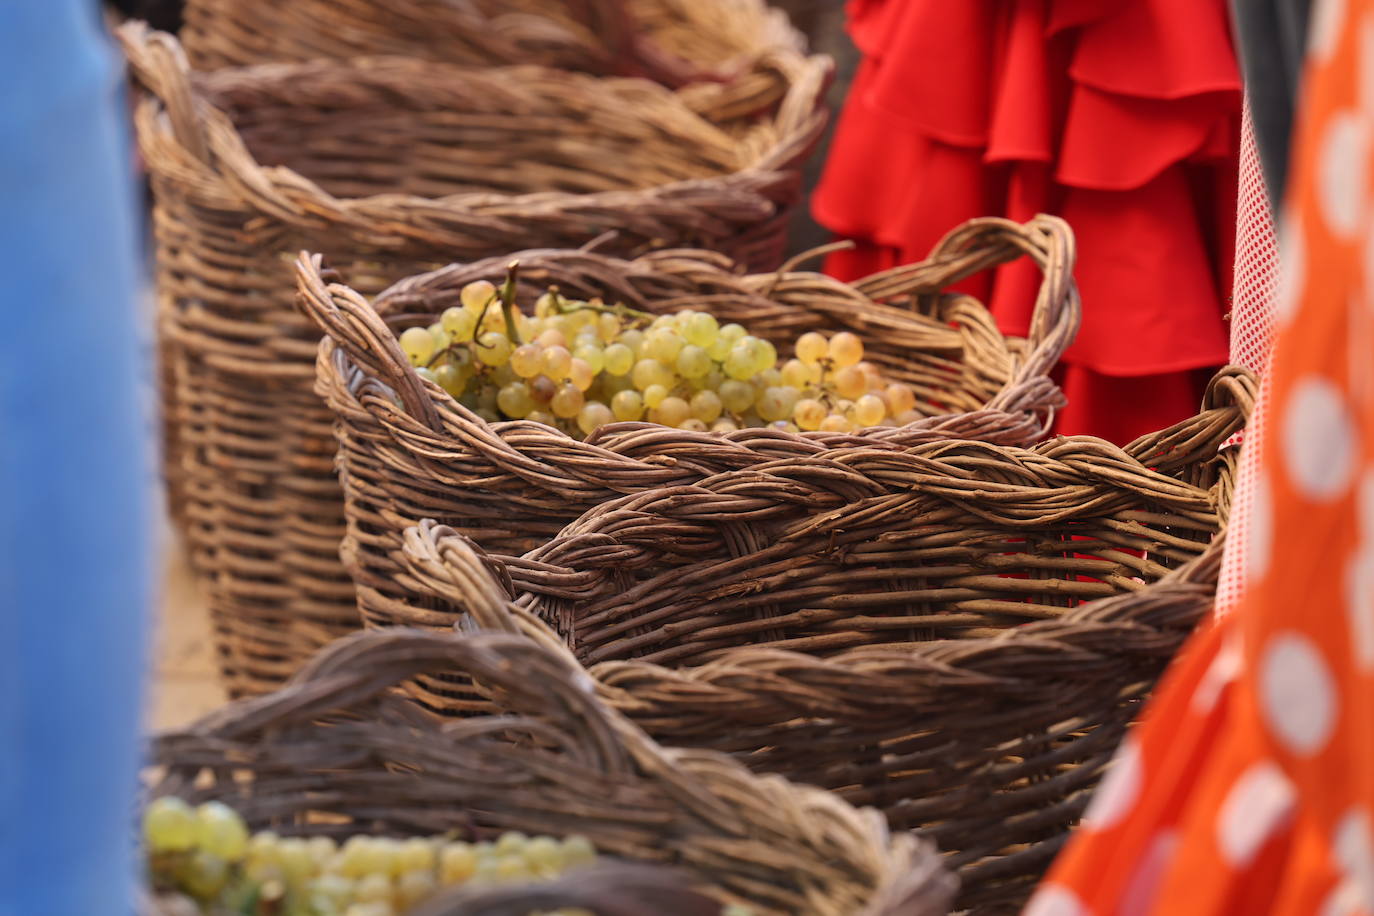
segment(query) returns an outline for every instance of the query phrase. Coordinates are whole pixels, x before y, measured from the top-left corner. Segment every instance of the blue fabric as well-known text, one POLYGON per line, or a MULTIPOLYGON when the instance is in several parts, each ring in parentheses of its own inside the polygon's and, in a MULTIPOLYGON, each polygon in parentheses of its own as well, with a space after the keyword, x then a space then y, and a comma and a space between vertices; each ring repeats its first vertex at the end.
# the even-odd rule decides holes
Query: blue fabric
POLYGON ((152 434, 147 406, 146 321, 139 304, 136 208, 122 72, 93 0, 3 0, 0 4, 0 434, 0 916, 95 916, 130 913, 133 869, 131 833, 151 570, 152 434))

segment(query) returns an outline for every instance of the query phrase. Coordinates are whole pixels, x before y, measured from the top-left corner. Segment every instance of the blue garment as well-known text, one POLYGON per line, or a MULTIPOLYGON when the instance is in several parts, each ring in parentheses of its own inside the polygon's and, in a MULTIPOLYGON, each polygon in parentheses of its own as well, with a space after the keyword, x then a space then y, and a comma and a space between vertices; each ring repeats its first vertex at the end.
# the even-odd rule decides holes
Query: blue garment
POLYGON ((93 0, 3 0, 0 4, 0 491, 0 916, 98 916, 130 913, 133 888, 133 806, 150 590, 154 438, 149 420, 147 320, 139 303, 138 233, 122 70, 93 0))

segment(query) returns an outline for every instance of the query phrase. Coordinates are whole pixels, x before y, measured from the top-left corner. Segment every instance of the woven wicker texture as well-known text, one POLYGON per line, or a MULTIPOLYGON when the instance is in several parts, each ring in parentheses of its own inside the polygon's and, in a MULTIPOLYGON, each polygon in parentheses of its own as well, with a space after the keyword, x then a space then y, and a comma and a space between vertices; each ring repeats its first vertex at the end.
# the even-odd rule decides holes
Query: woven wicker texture
POLYGON ((462 286, 476 278, 501 279, 507 259, 453 267, 401 282, 372 305, 342 284, 326 284, 316 258, 300 261, 301 305, 327 333, 318 358, 319 390, 338 417, 339 462, 350 529, 343 550, 365 620, 374 625, 431 624, 430 611, 407 603, 407 591, 395 583, 404 528, 428 517, 453 525, 493 552, 517 555, 539 545, 600 501, 659 486, 688 483, 716 473, 861 444, 891 449, 953 437, 1022 444, 1040 439, 1061 396, 1046 375, 1076 331, 1080 308, 1071 278, 1073 239, 1062 221, 1045 216, 1023 225, 995 219, 975 221, 949 234, 927 261, 872 277, 852 288, 811 272, 740 276, 722 259, 699 252, 662 252, 631 262, 580 252, 526 252, 518 255, 526 302, 552 282, 570 295, 599 295, 654 312, 704 306, 723 321, 734 320, 783 345, 806 330, 850 328, 868 342, 866 355, 889 375, 911 383, 930 418, 904 428, 878 428, 857 435, 746 429, 721 437, 641 423, 611 425, 583 443, 539 423, 487 423, 415 374, 398 348, 393 330, 419 322, 455 303, 462 286), (986 310, 969 296, 940 294, 957 279, 1025 254, 1046 271, 1031 341, 1004 339, 986 310), (865 293, 898 303, 877 303, 865 293))
MULTIPOLYGON (((520 558, 485 557, 520 602, 508 606, 466 538, 430 522, 409 530, 398 584, 411 591, 410 606, 428 611, 430 626, 474 624, 491 629, 517 629, 573 647, 606 698, 664 743, 732 751, 752 767, 836 790, 849 801, 881 807, 895 828, 914 828, 940 845, 964 879, 960 905, 988 914, 1018 906, 1066 837, 1145 694, 1215 596, 1222 522, 1228 510, 1237 450, 1218 447, 1242 426, 1254 400, 1254 379, 1242 369, 1219 374, 1198 417, 1122 448, 1084 437, 1058 439, 1027 450, 967 442, 939 442, 901 452, 853 447, 622 498, 589 511, 556 540, 520 558)), ((406 687, 427 706, 463 712, 481 705, 470 691, 444 678, 418 678, 406 687)))
POLYGON ((317 331, 294 307, 290 260, 302 247, 326 252, 358 288, 374 293, 394 280, 460 258, 476 258, 547 242, 576 246, 612 230, 607 249, 632 251, 656 243, 706 243, 749 262, 776 265, 801 160, 825 119, 816 106, 828 69, 822 61, 798 61, 797 80, 774 116, 708 122, 670 91, 640 80, 606 80, 542 70, 470 71, 406 60, 270 65, 191 77, 173 39, 128 26, 120 33, 137 77, 150 91, 137 110, 140 142, 153 179, 158 256, 159 332, 167 473, 174 510, 186 529, 193 562, 207 584, 227 687, 237 695, 279 684, 312 650, 355 625, 352 586, 336 558, 343 527, 329 415, 312 392, 317 331))
MULTIPOLYGON (((877 811, 854 809, 826 792, 751 774, 730 758, 706 751, 662 749, 588 690, 584 673, 570 660, 523 637, 504 634, 454 635, 395 630, 347 637, 320 654, 289 684, 274 693, 229 705, 183 731, 163 735, 155 743, 153 762, 166 768, 154 794, 175 794, 193 802, 216 797, 236 808, 254 829, 342 837, 358 832, 429 836, 454 830, 484 840, 506 830, 587 836, 604 855, 687 868, 703 889, 722 900, 746 902, 761 913, 884 916, 935 916, 945 912, 955 884, 928 847, 909 835, 891 836, 877 811), (462 671, 484 685, 502 714, 446 724, 401 700, 387 688, 419 671, 462 671)), ((529 912, 528 910, 452 909, 445 913, 529 912)))

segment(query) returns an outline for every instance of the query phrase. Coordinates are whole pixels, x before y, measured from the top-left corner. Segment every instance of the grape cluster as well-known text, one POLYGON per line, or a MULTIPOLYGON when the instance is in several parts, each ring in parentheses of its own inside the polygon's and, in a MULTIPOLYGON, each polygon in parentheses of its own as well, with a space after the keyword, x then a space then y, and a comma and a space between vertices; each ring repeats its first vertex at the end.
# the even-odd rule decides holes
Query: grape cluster
MULTIPOLYGON (((401 839, 355 835, 339 846, 331 837, 289 838, 267 831, 251 835, 237 812, 222 803, 208 802, 195 808, 170 795, 153 801, 144 812, 143 833, 153 887, 180 892, 197 902, 205 911, 282 916, 397 916, 442 888, 471 882, 495 884, 546 880, 595 862, 598 854, 586 838, 575 834, 564 839, 507 832, 494 842, 466 843, 440 837, 401 839)), ((583 916, 581 911, 563 910, 560 916, 583 916)))
POLYGON ((476 281, 461 289, 461 305, 446 309, 435 324, 408 328, 398 338, 403 352, 419 373, 490 422, 503 418, 532 420, 585 436, 609 422, 644 420, 681 429, 723 431, 771 425, 794 432, 800 430, 849 431, 873 426, 905 424, 918 418, 914 391, 905 384, 887 382, 873 364, 864 360, 863 342, 854 333, 805 333, 795 343, 795 356, 780 365, 774 345, 733 322, 721 326, 710 313, 691 309, 655 316, 597 300, 569 301, 552 288, 537 300, 532 317, 513 307, 514 275, 501 290, 488 281, 476 281))

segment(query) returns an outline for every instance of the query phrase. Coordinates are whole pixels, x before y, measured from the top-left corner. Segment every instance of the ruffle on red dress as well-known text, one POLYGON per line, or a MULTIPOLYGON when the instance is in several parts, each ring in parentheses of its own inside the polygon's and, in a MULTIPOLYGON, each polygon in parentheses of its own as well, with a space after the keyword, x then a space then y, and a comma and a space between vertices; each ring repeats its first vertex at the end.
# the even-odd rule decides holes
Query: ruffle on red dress
MULTIPOLYGON (((849 0, 851 34, 864 55, 812 205, 818 221, 859 247, 831 255, 825 269, 842 280, 923 257, 949 229, 969 218, 992 214, 1024 221, 1040 211, 1063 215, 1078 235, 1077 274, 1084 307, 1083 329, 1065 357, 1062 379, 1071 402, 1059 419, 1059 432, 1096 434, 1121 443, 1184 418, 1196 410, 1206 369, 1226 363, 1229 343, 1224 313, 1231 282, 1241 95, 1225 0, 849 0)), ((1025 334, 1039 279, 1033 266, 1023 261, 966 282, 960 288, 984 299, 1006 333, 1025 334)))

